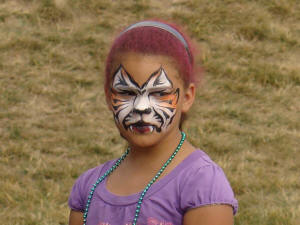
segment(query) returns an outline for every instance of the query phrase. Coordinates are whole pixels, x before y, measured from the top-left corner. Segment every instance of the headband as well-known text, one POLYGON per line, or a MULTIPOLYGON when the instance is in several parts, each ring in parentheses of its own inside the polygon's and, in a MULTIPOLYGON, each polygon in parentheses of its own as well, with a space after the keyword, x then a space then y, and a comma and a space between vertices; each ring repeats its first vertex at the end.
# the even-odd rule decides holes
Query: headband
POLYGON ((131 25, 128 27, 122 32, 121 32, 120 36, 126 32, 132 29, 140 27, 154 27, 159 28, 166 31, 170 33, 174 36, 182 43, 186 50, 188 54, 190 60, 192 63, 192 58, 188 45, 186 41, 180 33, 176 30, 170 26, 164 23, 159 22, 155 21, 143 21, 131 25))

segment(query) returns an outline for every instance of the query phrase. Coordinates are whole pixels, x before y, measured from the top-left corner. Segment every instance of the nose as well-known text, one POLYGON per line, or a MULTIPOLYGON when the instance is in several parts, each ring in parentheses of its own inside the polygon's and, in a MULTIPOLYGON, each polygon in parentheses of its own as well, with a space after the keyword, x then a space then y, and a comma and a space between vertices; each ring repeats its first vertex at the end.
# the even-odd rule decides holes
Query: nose
POLYGON ((133 111, 134 113, 141 114, 150 114, 151 113, 151 109, 149 108, 144 109, 146 110, 139 110, 134 108, 133 111))
POLYGON ((134 113, 143 114, 150 114, 151 112, 150 103, 147 97, 145 96, 138 96, 135 101, 134 104, 133 111, 134 113))

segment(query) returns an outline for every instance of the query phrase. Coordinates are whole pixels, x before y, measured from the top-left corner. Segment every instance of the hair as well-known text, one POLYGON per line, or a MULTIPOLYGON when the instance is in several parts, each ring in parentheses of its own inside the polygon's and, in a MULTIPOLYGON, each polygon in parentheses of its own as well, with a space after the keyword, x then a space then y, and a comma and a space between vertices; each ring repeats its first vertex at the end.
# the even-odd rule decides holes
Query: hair
MULTIPOLYGON (((104 85, 106 96, 108 96, 112 75, 116 66, 114 62, 120 54, 128 52, 135 52, 145 54, 163 55, 169 57, 174 60, 175 64, 174 64, 177 68, 180 76, 184 83, 185 88, 191 83, 197 83, 200 79, 202 67, 197 67, 197 71, 195 68, 194 61, 195 48, 192 47, 190 39, 185 35, 177 25, 162 21, 156 20, 145 20, 148 21, 153 21, 161 23, 172 28, 181 35, 184 41, 180 40, 178 37, 167 30, 154 26, 140 26, 134 27, 135 23, 119 34, 113 43, 106 59, 105 77, 106 77, 104 85)), ((181 119, 183 121, 186 115, 183 115, 181 119)))
POLYGON ((112 45, 107 57, 106 62, 105 77, 106 75, 105 86, 105 91, 108 92, 114 67, 114 61, 119 54, 132 51, 144 54, 154 54, 167 56, 175 60, 180 75, 186 87, 191 83, 198 83, 201 73, 200 68, 195 69, 194 58, 195 49, 192 47, 190 39, 180 30, 178 26, 170 23, 154 20, 150 21, 156 21, 167 25, 174 29, 183 37, 187 45, 188 50, 179 39, 167 30, 152 26, 147 26, 133 27, 132 29, 128 29, 122 32, 115 40, 112 45), (199 76, 197 78, 196 71, 199 76))

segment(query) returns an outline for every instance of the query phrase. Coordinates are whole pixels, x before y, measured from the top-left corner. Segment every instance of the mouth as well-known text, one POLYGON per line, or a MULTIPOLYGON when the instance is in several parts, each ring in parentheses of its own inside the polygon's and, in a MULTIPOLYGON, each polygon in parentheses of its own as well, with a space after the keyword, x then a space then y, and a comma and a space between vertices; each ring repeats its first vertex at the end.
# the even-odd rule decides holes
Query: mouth
POLYGON ((155 126, 152 125, 148 123, 142 122, 144 121, 139 121, 139 122, 132 124, 129 126, 130 130, 133 132, 144 134, 147 133, 152 133, 154 129, 155 126))

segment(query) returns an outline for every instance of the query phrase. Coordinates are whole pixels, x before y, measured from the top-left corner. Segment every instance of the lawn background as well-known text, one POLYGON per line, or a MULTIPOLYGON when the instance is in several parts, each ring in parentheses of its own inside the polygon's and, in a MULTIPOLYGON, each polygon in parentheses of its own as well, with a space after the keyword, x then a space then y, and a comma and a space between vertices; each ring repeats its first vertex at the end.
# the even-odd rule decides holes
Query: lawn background
POLYGON ((124 151, 125 142, 121 140, 104 100, 103 83, 104 61, 112 40, 122 28, 141 19, 158 18, 173 21, 182 25, 198 45, 199 51, 197 62, 205 67, 205 77, 198 89, 197 98, 184 129, 189 140, 195 145, 206 151, 225 171, 239 201, 239 211, 235 219, 235 225, 298 225, 300 220, 300 43, 300 0, 162 0, 136 1, 106 0, 0 0, 0 195, 0 213, 2 225, 67 225, 69 211, 67 201, 70 190, 75 180, 83 171, 118 156, 124 151))

